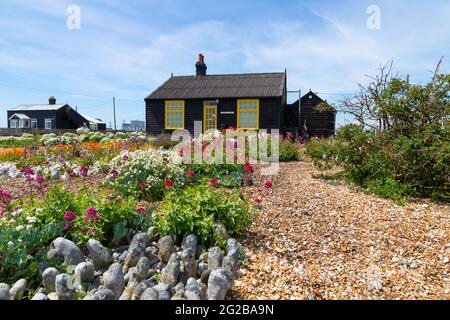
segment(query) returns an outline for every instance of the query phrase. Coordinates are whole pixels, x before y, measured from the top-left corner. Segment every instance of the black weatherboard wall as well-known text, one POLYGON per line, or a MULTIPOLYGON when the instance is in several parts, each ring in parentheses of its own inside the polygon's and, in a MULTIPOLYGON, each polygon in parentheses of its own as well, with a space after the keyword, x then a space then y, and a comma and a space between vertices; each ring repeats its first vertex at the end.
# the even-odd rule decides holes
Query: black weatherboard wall
POLYGON ((329 137, 335 135, 336 110, 332 108, 326 111, 322 111, 318 109, 318 106, 325 101, 316 94, 311 91, 304 95, 301 99, 300 122, 299 119, 299 104, 298 99, 294 104, 287 105, 285 115, 285 126, 286 130, 296 128, 300 125, 299 131, 302 136, 306 133, 310 136, 319 137, 329 137), (305 130, 305 124, 306 125, 307 133, 305 130))
POLYGON ((196 69, 196 75, 188 76, 172 76, 146 98, 146 130, 152 134, 169 133, 173 130, 165 130, 165 102, 169 100, 184 100, 184 128, 194 135, 194 121, 204 121, 204 101, 217 101, 217 129, 221 130, 231 127, 237 127, 238 107, 238 99, 257 99, 259 103, 259 129, 283 129, 283 113, 286 102, 286 72, 206 75, 207 68, 204 62, 204 56, 200 54, 199 59, 195 65, 196 69))

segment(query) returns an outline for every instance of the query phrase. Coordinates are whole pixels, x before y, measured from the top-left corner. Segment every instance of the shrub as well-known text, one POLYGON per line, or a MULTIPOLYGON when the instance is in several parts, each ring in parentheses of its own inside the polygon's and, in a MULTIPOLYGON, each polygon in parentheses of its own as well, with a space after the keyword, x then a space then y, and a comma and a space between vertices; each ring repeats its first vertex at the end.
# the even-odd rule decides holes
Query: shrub
MULTIPOLYGON (((449 107, 450 95, 450 75, 435 75, 429 84, 421 85, 414 85, 404 80, 394 78, 385 82, 371 83, 368 88, 361 87, 355 99, 343 102, 345 108, 351 113, 355 114, 360 123, 347 125, 338 130, 335 139, 325 140, 313 140, 307 147, 307 154, 320 166, 335 164, 342 166, 346 178, 382 196, 398 200, 406 195, 420 195, 450 201, 450 129, 449 125, 450 111, 449 107)), ((374 79, 390 79, 387 77, 374 79)))
POLYGON ((211 187, 205 184, 201 184, 172 192, 165 197, 160 216, 155 217, 155 224, 159 234, 163 235, 170 234, 177 238, 180 238, 189 233, 194 233, 202 243, 206 243, 211 237, 214 231, 214 224, 216 221, 222 223, 231 235, 239 235, 251 224, 251 210, 244 198, 237 190, 230 190, 221 188, 211 187))
POLYGON ((285 162, 298 161, 299 159, 299 153, 298 146, 297 146, 293 143, 292 142, 284 140, 280 142, 279 147, 280 162, 285 162))
POLYGON ((117 172, 108 179, 108 183, 117 191, 125 195, 132 195, 142 199, 155 200, 162 199, 166 187, 163 183, 168 180, 172 181, 175 187, 180 187, 184 185, 186 180, 185 172, 182 166, 176 163, 177 156, 174 152, 161 150, 151 150, 147 150, 131 152, 125 156, 119 156, 112 160, 111 165, 117 172))

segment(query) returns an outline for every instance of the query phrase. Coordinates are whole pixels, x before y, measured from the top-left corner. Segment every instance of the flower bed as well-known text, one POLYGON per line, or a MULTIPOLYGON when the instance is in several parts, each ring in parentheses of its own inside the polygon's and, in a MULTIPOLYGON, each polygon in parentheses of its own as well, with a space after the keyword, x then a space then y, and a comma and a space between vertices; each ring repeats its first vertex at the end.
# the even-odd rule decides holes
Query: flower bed
POLYGON ((254 204, 241 194, 239 188, 252 182, 253 167, 249 165, 184 165, 175 160, 179 155, 176 151, 156 150, 150 145, 140 146, 137 151, 119 142, 86 142, 47 147, 27 153, 26 158, 11 164, 5 176, 23 180, 26 192, 16 198, 6 191, 0 191, 0 281, 9 285, 0 284, 0 298, 7 296, 14 299, 119 299, 194 299, 223 299, 238 274, 239 259, 245 256, 242 247, 229 237, 238 236, 250 225, 254 204), (68 190, 58 183, 49 183, 50 179, 79 179, 94 174, 103 176, 103 183, 95 187, 85 185, 75 190, 68 190), (100 257, 91 252, 93 247, 99 249, 107 261, 99 264, 100 257), (66 284, 69 278, 80 283, 73 292, 66 284), (124 282, 123 290, 114 290, 116 285, 124 282), (66 252, 71 252, 74 256, 68 257, 66 252), (107 280, 110 275, 114 280, 107 280))

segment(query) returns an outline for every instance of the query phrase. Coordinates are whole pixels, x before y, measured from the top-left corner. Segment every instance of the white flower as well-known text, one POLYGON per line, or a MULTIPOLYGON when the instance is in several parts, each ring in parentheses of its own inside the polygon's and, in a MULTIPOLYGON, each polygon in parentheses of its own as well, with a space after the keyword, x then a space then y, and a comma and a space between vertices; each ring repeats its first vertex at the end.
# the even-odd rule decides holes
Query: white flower
POLYGON ((15 230, 17 231, 21 231, 25 229, 26 228, 22 225, 20 225, 16 227, 15 230))
POLYGON ((13 247, 14 245, 15 244, 11 241, 9 241, 7 245, 9 246, 7 247, 13 247))

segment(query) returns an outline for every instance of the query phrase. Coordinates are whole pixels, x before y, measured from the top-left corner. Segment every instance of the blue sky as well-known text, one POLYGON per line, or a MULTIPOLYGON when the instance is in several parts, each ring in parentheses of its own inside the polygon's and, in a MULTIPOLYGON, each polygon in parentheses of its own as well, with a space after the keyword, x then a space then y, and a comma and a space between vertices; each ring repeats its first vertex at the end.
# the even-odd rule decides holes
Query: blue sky
MULTIPOLYGON (((58 101, 68 103, 83 113, 99 117, 108 122, 112 120, 112 96, 117 98, 118 127, 123 120, 144 119, 144 98, 172 74, 178 75, 193 74, 198 52, 205 53, 209 73, 263 72, 288 70, 288 86, 290 90, 307 90, 311 88, 330 101, 337 101, 345 94, 354 93, 357 82, 367 82, 365 75, 373 75, 378 67, 393 58, 400 75, 410 74, 412 81, 425 83, 440 56, 447 56, 441 71, 450 72, 450 0, 430 0, 425 3, 421 0, 372 0, 276 1, 262 0, 248 1, 152 0, 148 1, 90 0, 1 0, 0 19, 0 127, 6 126, 6 109, 19 104, 34 103, 46 103, 50 95, 55 95, 58 101), (66 11, 71 3, 81 8, 81 30, 69 30, 66 26, 68 15, 66 11), (368 5, 378 5, 381 10, 381 30, 369 30, 365 24, 370 15, 366 12, 368 5)), ((340 114, 339 124, 349 120, 340 114)))

